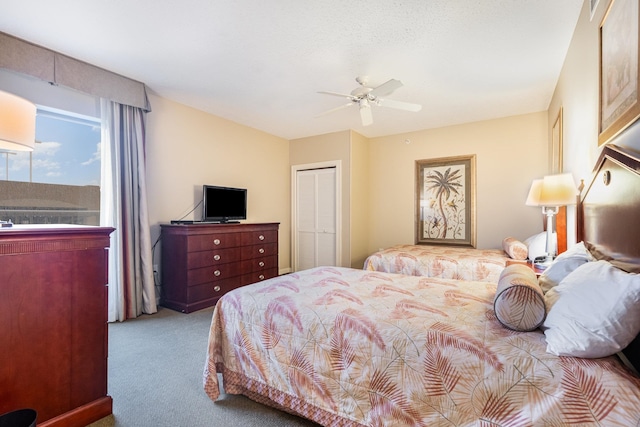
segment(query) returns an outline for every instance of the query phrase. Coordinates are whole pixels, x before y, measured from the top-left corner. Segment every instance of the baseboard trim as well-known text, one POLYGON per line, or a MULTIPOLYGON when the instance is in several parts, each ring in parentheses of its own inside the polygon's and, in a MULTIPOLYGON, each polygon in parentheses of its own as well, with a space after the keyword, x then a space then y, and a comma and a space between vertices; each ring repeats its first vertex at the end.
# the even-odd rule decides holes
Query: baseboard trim
POLYGON ((53 418, 40 423, 37 423, 38 427, 55 427, 86 426, 107 416, 112 414, 113 399, 109 396, 105 396, 53 418))

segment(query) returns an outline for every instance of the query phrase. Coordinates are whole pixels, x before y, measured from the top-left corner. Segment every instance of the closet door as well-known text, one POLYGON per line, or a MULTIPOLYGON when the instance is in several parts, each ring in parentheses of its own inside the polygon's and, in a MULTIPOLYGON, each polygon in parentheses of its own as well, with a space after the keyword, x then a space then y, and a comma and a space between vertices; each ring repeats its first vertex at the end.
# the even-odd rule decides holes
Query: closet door
POLYGON ((293 270, 298 271, 318 266, 334 266, 338 265, 336 249, 337 202, 336 181, 336 167, 302 170, 297 171, 296 180, 296 222, 295 226, 296 240, 296 263, 293 270))

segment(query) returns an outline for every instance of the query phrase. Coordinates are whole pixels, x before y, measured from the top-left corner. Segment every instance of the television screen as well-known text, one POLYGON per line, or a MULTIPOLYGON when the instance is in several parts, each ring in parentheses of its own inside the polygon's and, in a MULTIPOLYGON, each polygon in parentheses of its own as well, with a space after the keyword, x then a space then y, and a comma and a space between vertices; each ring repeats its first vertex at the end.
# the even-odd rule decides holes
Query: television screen
POLYGON ((203 213, 202 220, 208 222, 228 222, 246 219, 247 193, 247 189, 223 187, 208 185, 203 185, 203 213))

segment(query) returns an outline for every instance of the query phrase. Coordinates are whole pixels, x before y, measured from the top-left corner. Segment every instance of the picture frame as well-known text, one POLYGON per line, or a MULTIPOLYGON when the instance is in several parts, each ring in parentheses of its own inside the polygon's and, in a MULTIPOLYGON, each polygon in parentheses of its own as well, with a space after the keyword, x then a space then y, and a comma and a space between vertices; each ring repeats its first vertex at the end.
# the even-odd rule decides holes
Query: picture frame
POLYGON ((459 156, 419 160, 415 161, 416 175, 416 223, 415 240, 416 244, 433 244, 476 247, 476 174, 475 169, 476 159, 475 155, 459 156))
POLYGON ((563 172, 563 109, 561 106, 552 127, 549 149, 549 170, 550 174, 559 174, 563 172))
POLYGON ((600 25, 600 93, 598 146, 602 145, 618 134, 636 120, 640 115, 640 101, 639 97, 640 81, 639 53, 640 23, 638 0, 612 0, 600 25))

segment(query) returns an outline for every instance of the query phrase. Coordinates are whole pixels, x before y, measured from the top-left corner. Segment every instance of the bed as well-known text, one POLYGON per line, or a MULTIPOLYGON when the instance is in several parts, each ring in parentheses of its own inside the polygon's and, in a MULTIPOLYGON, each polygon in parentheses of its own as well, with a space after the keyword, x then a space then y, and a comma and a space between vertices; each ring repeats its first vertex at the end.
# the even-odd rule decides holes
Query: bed
MULTIPOLYGON (((640 366, 639 338, 633 338, 640 328, 636 276, 632 271, 640 265, 640 228, 635 217, 639 211, 640 162, 613 147, 606 146, 596 168, 593 182, 585 189, 579 215, 580 236, 598 256, 583 263, 543 295, 558 298, 543 316, 542 328, 530 326, 525 333, 504 318, 499 303, 505 291, 527 291, 539 305, 541 288, 503 285, 504 273, 496 283, 437 278, 333 267, 318 268, 279 277, 235 290, 222 297, 213 312, 203 383, 206 394, 214 401, 220 396, 220 376, 227 393, 247 395, 251 399, 304 417, 323 425, 343 426, 582 425, 640 425, 640 379, 632 368, 640 366), (630 318, 619 319, 625 330, 634 330, 625 349, 605 356, 555 354, 548 351, 553 341, 549 332, 563 332, 554 326, 565 303, 564 296, 583 288, 568 286, 578 271, 603 265, 624 276, 623 289, 637 292, 627 306, 630 318), (615 262, 628 271, 612 266, 615 262)), ((577 310, 575 303, 572 310, 590 320, 599 318, 589 309, 577 310)), ((521 265, 515 265, 519 274, 534 273, 521 265)), ((573 249, 563 258, 573 261, 573 249)))
MULTIPOLYGON (((365 260, 363 268, 366 270, 420 276, 489 282, 496 283, 504 268, 511 263, 525 262, 545 253, 546 243, 546 233, 542 232, 521 242, 513 237, 503 238, 502 249, 481 249, 456 246, 434 245, 416 245, 402 244, 378 251, 372 254, 365 260)), ((556 218, 557 242, 558 253, 566 252, 566 208, 562 206, 556 218)))
POLYGON ((369 256, 365 261, 364 270, 394 273, 409 275, 489 282, 497 283, 499 276, 510 257, 501 249, 480 249, 461 247, 426 245, 396 245, 377 252, 369 256))

